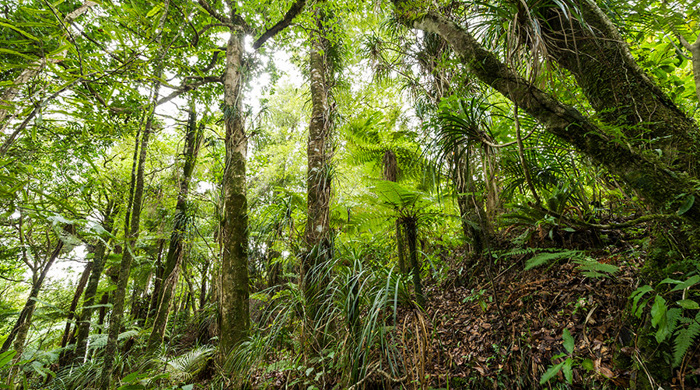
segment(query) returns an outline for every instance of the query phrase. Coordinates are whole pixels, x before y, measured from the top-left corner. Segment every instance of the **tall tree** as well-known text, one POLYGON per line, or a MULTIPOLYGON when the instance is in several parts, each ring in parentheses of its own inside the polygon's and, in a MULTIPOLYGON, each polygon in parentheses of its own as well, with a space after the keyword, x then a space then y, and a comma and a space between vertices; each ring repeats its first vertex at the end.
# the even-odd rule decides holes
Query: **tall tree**
POLYGON ((307 248, 304 261, 304 278, 310 274, 312 268, 318 264, 320 259, 327 258, 330 251, 329 233, 330 227, 331 163, 332 144, 330 137, 332 126, 331 108, 329 104, 329 93, 332 75, 332 66, 329 62, 332 48, 328 35, 328 19, 325 15, 325 2, 318 2, 314 10, 315 26, 310 35, 309 70, 312 109, 309 127, 307 150, 308 165, 307 172, 307 222, 304 235, 307 248))
MULTIPOLYGON (((82 310, 77 321, 77 327, 74 358, 74 363, 82 363, 85 357, 87 350, 87 342, 90 330, 92 316, 95 309, 95 300, 100 278, 102 275, 105 265, 108 237, 101 237, 96 244, 94 255, 92 262, 93 266, 84 294, 82 310)), ((109 198, 102 217, 102 226, 107 235, 111 235, 113 230, 114 216, 118 211, 121 199, 109 198)))
MULTIPOLYGON (((230 27, 230 33, 225 52, 225 69, 222 79, 224 90, 223 108, 225 131, 226 160, 222 184, 223 219, 221 225, 221 238, 222 252, 219 301, 221 338, 220 350, 224 356, 229 353, 246 337, 250 325, 248 279, 248 207, 247 203, 246 166, 248 140, 245 130, 242 103, 246 64, 244 60, 244 40, 246 33, 252 30, 239 11, 239 5, 232 1, 228 1, 229 15, 224 17, 204 0, 199 0, 199 4, 215 19, 230 27)), ((253 44, 253 48, 257 50, 268 40, 288 26, 304 7, 305 0, 297 0, 285 14, 284 18, 260 35, 253 44)))
POLYGON ((118 348, 118 337, 122 324, 126 294, 136 242, 140 231, 140 217, 144 191, 145 169, 148 145, 153 128, 156 110, 164 69, 164 58, 167 51, 166 47, 161 44, 163 28, 169 12, 170 0, 165 0, 162 14, 156 27, 154 40, 158 46, 155 64, 155 79, 152 84, 152 97, 149 103, 144 126, 139 146, 138 139, 134 150, 134 164, 132 168, 130 191, 130 202, 128 202, 124 228, 125 240, 124 250, 120 264, 117 288, 114 292, 112 311, 100 382, 100 389, 109 390, 114 361, 118 348), (136 158, 138 150, 138 160, 136 158))
POLYGON ((186 128, 185 143, 183 153, 184 161, 182 177, 179 184, 173 230, 171 234, 169 247, 164 270, 162 286, 154 324, 148 343, 148 349, 153 352, 162 342, 170 310, 172 297, 179 276, 180 268, 184 252, 184 240, 187 229, 187 201, 190 183, 195 166, 202 138, 203 125, 198 126, 195 108, 194 99, 192 99, 190 105, 189 119, 186 128))
MULTIPOLYGON (((75 234, 75 227, 72 225, 66 225, 63 229, 62 233, 57 234, 57 239, 53 243, 49 241, 45 244, 53 248, 47 258, 33 269, 32 286, 28 298, 15 323, 0 349, 0 353, 5 352, 11 348, 14 342, 15 349, 20 357, 29 328, 39 294, 49 271, 59 256, 64 253, 65 241, 69 239, 69 235, 75 234)), ((20 227, 20 235, 24 234, 20 227)))

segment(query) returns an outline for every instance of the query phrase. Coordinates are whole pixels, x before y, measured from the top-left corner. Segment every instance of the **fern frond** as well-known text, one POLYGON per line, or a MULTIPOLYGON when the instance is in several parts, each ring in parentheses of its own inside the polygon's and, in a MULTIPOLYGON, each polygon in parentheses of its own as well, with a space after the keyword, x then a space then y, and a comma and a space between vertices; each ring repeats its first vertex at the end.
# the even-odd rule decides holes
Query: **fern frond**
MULTIPOLYGON (((674 360, 674 366, 679 366, 688 351, 693 344, 695 339, 700 333, 700 312, 698 312, 694 319, 689 319, 687 327, 679 330, 674 340, 674 352, 673 356, 674 360)), ((680 318, 681 322, 687 322, 680 318)))
POLYGON ((581 252, 574 250, 563 250, 565 251, 546 253, 541 253, 533 257, 526 262, 525 270, 527 270, 540 266, 549 262, 553 260, 558 260, 564 258, 569 258, 580 256, 581 252))

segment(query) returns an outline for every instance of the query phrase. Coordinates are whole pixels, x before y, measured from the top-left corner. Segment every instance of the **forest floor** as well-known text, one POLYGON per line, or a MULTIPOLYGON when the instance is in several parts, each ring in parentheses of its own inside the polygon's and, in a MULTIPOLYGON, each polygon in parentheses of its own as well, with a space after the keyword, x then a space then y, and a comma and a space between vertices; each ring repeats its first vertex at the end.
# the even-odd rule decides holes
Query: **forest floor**
MULTIPOLYGON (((473 275, 469 288, 463 286, 465 277, 455 277, 439 286, 435 284, 427 288, 429 299, 425 312, 429 329, 431 344, 425 370, 433 388, 510 388, 539 388, 540 379, 547 369, 571 356, 573 369, 573 388, 641 388, 643 370, 633 370, 632 361, 643 361, 638 348, 639 339, 632 324, 640 322, 629 314, 629 296, 638 286, 641 260, 618 254, 611 255, 600 252, 597 261, 618 266, 620 270, 613 276, 594 278, 584 276, 575 263, 561 262, 525 271, 520 263, 495 274, 493 284, 488 276, 498 271, 473 275), (563 330, 567 328, 575 342, 574 352, 569 355, 563 345, 563 330), (563 356, 553 360, 556 355, 563 356)), ((693 389, 682 385, 678 373, 662 388, 693 389)), ((696 361, 685 368, 685 374, 700 375, 700 361, 696 361)), ((560 370, 549 382, 563 384, 566 379, 560 370)), ((524 259, 512 259, 519 263, 524 259)))
MULTIPOLYGON (((408 307, 399 307, 392 338, 402 351, 402 358, 409 370, 403 378, 396 378, 378 369, 378 361, 373 363, 376 369, 360 382, 367 389, 531 389, 535 388, 564 389, 665 389, 700 390, 700 359, 693 358, 699 351, 693 351, 680 369, 672 369, 669 363, 651 361, 650 356, 670 356, 669 351, 659 347, 653 340, 653 334, 642 326, 649 321, 644 315, 640 320, 630 313, 630 296, 645 280, 640 270, 644 269, 644 253, 609 247, 585 253, 600 263, 617 266, 618 272, 593 277, 587 276, 576 262, 563 258, 530 270, 523 270, 529 255, 502 257, 488 267, 480 266, 470 270, 464 267, 466 255, 461 251, 450 251, 447 259, 449 275, 439 277, 440 283, 428 277, 424 291, 427 298, 424 310, 408 307), (570 378, 560 369, 544 386, 540 382, 544 374, 554 366, 571 364, 570 378), (652 378, 665 378, 663 383, 655 382, 652 378), (568 349, 564 334, 566 330, 569 341, 568 349)), ((274 370, 260 377, 267 380, 263 388, 286 388, 289 382, 283 372, 274 370)))
MULTIPOLYGON (((451 388, 466 386, 471 382, 483 384, 490 382, 511 388, 529 388, 539 383, 541 375, 553 364, 551 357, 561 353, 568 355, 563 346, 562 336, 564 329, 568 329, 575 341, 574 360, 574 382, 608 381, 627 389, 631 372, 616 369, 613 361, 618 353, 630 355, 633 348, 618 348, 621 339, 627 344, 633 335, 625 325, 626 301, 634 289, 636 266, 621 266, 616 277, 590 278, 583 276, 575 264, 568 263, 524 272, 518 266, 495 275, 495 283, 491 283, 486 275, 480 276, 475 287, 451 286, 430 286, 429 293, 430 299, 426 310, 432 336, 432 355, 426 371, 443 386, 451 388), (592 374, 582 367, 585 359, 590 359, 592 374)), ((616 262, 615 256, 602 261, 616 262)), ((558 379, 563 381, 563 374, 559 373, 558 379)))

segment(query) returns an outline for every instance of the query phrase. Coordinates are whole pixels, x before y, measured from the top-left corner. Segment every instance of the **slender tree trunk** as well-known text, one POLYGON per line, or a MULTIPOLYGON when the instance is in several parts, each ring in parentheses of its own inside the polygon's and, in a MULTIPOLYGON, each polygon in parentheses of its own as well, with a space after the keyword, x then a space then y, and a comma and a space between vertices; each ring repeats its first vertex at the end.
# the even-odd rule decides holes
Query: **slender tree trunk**
MULTIPOLYGON (((500 193, 499 182, 496 173, 496 154, 494 149, 485 144, 481 147, 484 182, 486 187, 486 220, 490 230, 491 224, 488 222, 496 219, 500 205, 500 193)), ((488 234, 492 233, 489 229, 488 234)))
POLYGON ((464 150, 458 150, 455 154, 454 182, 456 191, 458 192, 457 201, 460 212, 462 226, 465 237, 472 240, 472 252, 475 257, 481 256, 484 247, 485 235, 490 234, 490 227, 481 203, 475 194, 476 190, 472 177, 471 149, 468 145, 464 150))
POLYGON ((514 109, 514 121, 516 132, 516 137, 518 154, 523 171, 526 183, 532 194, 538 207, 541 205, 541 201, 538 195, 535 187, 532 181, 529 166, 525 158, 524 148, 522 140, 521 133, 518 110, 518 106, 519 105, 515 104, 514 109))
MULTIPOLYGON (((47 274, 57 258, 62 253, 64 246, 63 238, 59 236, 55 247, 44 266, 38 278, 34 281, 28 298, 14 325, 0 349, 0 353, 6 352, 13 345, 13 341, 17 340, 14 345, 18 355, 21 355, 25 338, 31 322, 33 313, 39 293, 42 287, 47 274)), ((75 231, 73 226, 67 226, 64 230, 69 234, 73 234, 75 231)))
MULTIPOLYGON (((315 11, 316 27, 310 34, 311 45, 309 57, 311 99, 312 107, 307 148, 308 167, 307 172, 307 220, 304 237, 306 249, 302 254, 302 284, 307 303, 307 315, 311 325, 315 322, 324 285, 323 278, 325 274, 322 265, 330 260, 332 251, 330 240, 330 225, 331 167, 330 163, 332 147, 330 137, 332 122, 328 98, 331 71, 327 55, 330 45, 326 35, 324 3, 318 3, 315 11)), ((324 334, 309 334, 309 345, 313 345, 318 354, 323 347, 324 334)))
POLYGON ((421 307, 425 307, 425 299, 423 294, 421 278, 421 267, 418 259, 417 238, 417 232, 416 219, 413 217, 403 217, 402 220, 406 233, 406 239, 408 244, 412 275, 417 302, 421 307))
POLYGON ((208 259, 202 270, 201 277, 202 277, 200 290, 199 301, 199 310, 203 310, 206 304, 207 286, 209 263, 208 259))
MULTIPOLYGON (((408 268, 406 260, 405 234, 399 218, 395 222, 395 235, 397 246, 398 262, 399 270, 404 274, 408 272, 408 268)), ((398 162, 395 153, 391 150, 386 150, 383 157, 383 172, 384 180, 396 182, 398 177, 398 162)))
MULTIPOLYGON (((100 239, 96 245, 95 254, 93 258, 93 268, 85 290, 82 312, 79 317, 74 358, 74 363, 83 363, 87 349, 87 341, 90 331, 92 315, 94 311, 93 307, 99 283, 105 264, 105 256, 107 247, 106 242, 100 239)), ((113 227, 113 215, 117 213, 117 209, 119 204, 119 200, 113 200, 108 203, 104 216, 103 227, 107 233, 112 233, 113 227)))
MULTIPOLYGON (((125 219, 125 233, 126 239, 125 248, 120 265, 117 288, 114 292, 112 312, 107 343, 105 351, 100 383, 101 390, 109 390, 114 360, 114 356, 118 351, 118 337, 124 313, 125 298, 136 242, 139 235, 141 210, 144 190, 145 172, 145 166, 149 139, 152 131, 156 108, 163 75, 163 62, 166 48, 160 47, 156 67, 156 79, 153 83, 153 94, 141 141, 138 164, 138 169, 134 181, 133 172, 131 184, 133 195, 133 199, 125 219)), ((156 30, 156 43, 161 44, 161 34, 165 20, 168 14, 169 6, 169 0, 165 0, 163 12, 156 30)))
MULTIPOLYGON (((94 261, 90 261, 86 266, 76 287, 76 290, 68 312, 64 331, 61 342, 61 348, 65 348, 70 340, 71 331, 73 319, 75 315, 78 304, 85 288, 94 265, 94 261)), ((64 365, 70 357, 69 351, 64 349, 61 353, 59 360, 59 366, 64 365)), ((96 248, 91 251, 94 256, 96 248)))
POLYGON ((247 337, 250 322, 249 311, 248 267, 248 227, 246 181, 247 142, 242 115, 242 100, 243 72, 244 34, 238 30, 232 30, 226 49, 226 67, 224 75, 224 119, 226 131, 226 161, 223 182, 222 260, 220 278, 219 308, 220 312, 220 350, 224 357, 247 337))
POLYGON ((186 140, 183 153, 185 161, 183 171, 174 218, 175 222, 171 235, 168 253, 166 259, 162 291, 153 328, 148 341, 148 350, 153 351, 162 343, 171 305, 172 294, 177 283, 181 261, 183 256, 184 238, 187 228, 187 200, 190 182, 194 170, 201 141, 202 128, 197 128, 194 100, 191 100, 189 119, 186 134, 186 140))
POLYGON ((158 239, 159 247, 156 262, 155 279, 153 289, 145 323, 146 327, 152 322, 152 318, 156 315, 157 306, 159 302, 159 298, 161 294, 162 284, 164 271, 164 267, 162 261, 163 251, 166 240, 164 239, 158 239))

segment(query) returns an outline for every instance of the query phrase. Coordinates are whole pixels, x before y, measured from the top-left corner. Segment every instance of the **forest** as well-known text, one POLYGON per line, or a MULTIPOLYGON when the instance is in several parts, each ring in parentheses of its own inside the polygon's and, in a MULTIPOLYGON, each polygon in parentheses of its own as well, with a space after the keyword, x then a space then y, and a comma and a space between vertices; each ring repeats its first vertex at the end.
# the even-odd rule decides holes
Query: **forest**
POLYGON ((0 389, 182 389, 369 389, 700 389, 700 0, 2 0, 0 10, 0 389))

